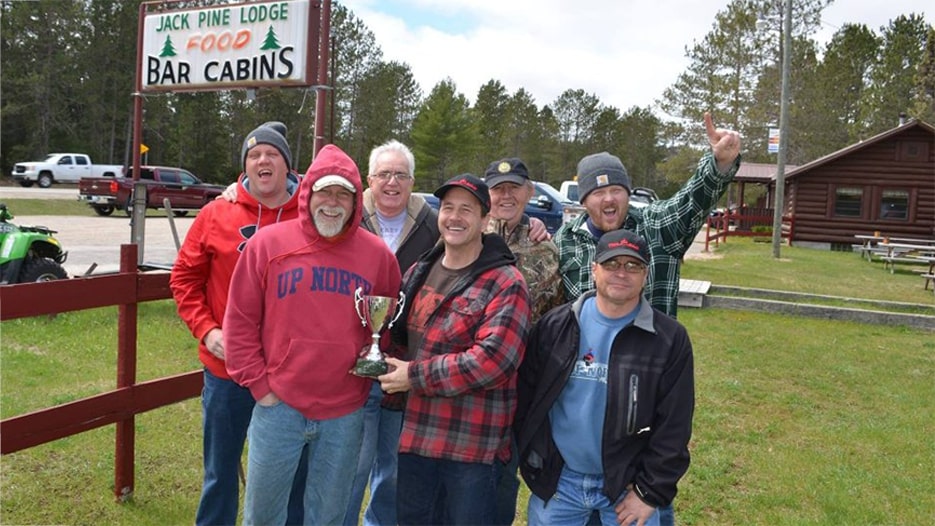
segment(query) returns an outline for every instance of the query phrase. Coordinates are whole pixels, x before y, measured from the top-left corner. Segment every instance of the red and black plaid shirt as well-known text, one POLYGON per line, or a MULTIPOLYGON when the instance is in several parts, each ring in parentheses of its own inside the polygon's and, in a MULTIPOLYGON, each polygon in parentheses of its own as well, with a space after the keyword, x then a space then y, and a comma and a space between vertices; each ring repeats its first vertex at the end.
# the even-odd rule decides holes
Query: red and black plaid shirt
MULTIPOLYGON (((512 255, 498 236, 485 236, 485 248, 480 260, 482 270, 465 275, 426 318, 421 345, 409 349, 409 378, 412 385, 406 405, 399 451, 431 458, 470 462, 492 463, 497 455, 504 461, 509 459, 510 430, 516 407, 516 373, 524 354, 529 322, 528 293, 522 275, 512 263, 512 255), (510 258, 497 257, 502 245, 510 258), (484 260, 494 262, 484 266, 484 260)), ((408 298, 416 301, 425 278, 440 251, 436 249, 411 268, 405 280, 408 298)))

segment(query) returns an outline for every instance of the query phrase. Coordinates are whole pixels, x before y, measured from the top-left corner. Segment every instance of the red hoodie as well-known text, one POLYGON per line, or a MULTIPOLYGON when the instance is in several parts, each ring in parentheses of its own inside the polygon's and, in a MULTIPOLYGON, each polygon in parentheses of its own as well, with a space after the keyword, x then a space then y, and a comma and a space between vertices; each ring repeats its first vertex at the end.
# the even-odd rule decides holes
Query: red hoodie
POLYGON ((361 286, 364 294, 397 297, 400 285, 400 271, 394 255, 380 238, 359 227, 362 215, 362 183, 357 167, 345 153, 333 145, 327 145, 317 155, 299 187, 299 218, 272 226, 258 232, 247 246, 234 271, 224 323, 226 362, 228 372, 233 380, 249 389, 257 401, 270 392, 312 420, 340 417, 362 407, 373 381, 348 374, 361 350, 371 342, 371 334, 363 326, 355 311, 354 291, 361 286), (320 236, 314 224, 309 204, 313 183, 326 175, 341 175, 356 187, 354 212, 344 230, 332 239, 320 236))
MULTIPOLYGON (((206 368, 216 377, 229 379, 224 362, 208 351, 203 341, 204 336, 212 329, 221 327, 228 299, 228 290, 235 265, 248 239, 260 229, 275 223, 296 218, 298 214, 298 188, 286 203, 273 209, 264 206, 241 187, 247 179, 244 173, 239 178, 240 188, 236 204, 221 199, 211 202, 200 211, 188 232, 172 269, 170 284, 180 318, 186 323, 194 337, 199 341, 199 358, 206 368)), ((298 178, 290 173, 290 182, 298 186, 298 178)))

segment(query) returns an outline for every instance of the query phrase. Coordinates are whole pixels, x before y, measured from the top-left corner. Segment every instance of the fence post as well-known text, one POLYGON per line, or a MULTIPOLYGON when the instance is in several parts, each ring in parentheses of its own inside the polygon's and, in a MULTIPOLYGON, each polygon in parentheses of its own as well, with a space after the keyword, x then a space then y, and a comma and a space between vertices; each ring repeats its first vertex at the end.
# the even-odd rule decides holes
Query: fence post
MULTIPOLYGON (((134 292, 131 303, 123 304, 118 306, 117 390, 131 388, 136 382, 138 291, 138 279, 134 284, 134 292)), ((115 448, 115 478, 114 491, 116 499, 120 502, 124 502, 132 496, 134 488, 135 417, 132 413, 129 417, 116 423, 115 448)), ((121 244, 120 273, 137 273, 138 255, 138 246, 134 244, 121 244)))

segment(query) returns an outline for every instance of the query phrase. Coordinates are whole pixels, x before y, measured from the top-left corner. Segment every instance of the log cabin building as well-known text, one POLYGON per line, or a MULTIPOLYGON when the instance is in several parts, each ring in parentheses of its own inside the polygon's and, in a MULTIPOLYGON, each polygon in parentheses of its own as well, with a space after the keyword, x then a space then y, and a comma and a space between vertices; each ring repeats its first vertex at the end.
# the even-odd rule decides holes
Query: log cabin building
MULTIPOLYGON (((829 249, 849 250, 856 234, 868 234, 878 231, 887 236, 918 239, 935 239, 935 127, 922 121, 911 120, 890 130, 797 167, 787 167, 785 182, 785 216, 784 230, 789 232, 792 245, 829 249)), ((747 175, 742 167, 736 178, 742 196, 744 183, 768 184, 769 196, 767 203, 772 203, 775 186, 775 165, 767 181, 756 167, 747 175)))

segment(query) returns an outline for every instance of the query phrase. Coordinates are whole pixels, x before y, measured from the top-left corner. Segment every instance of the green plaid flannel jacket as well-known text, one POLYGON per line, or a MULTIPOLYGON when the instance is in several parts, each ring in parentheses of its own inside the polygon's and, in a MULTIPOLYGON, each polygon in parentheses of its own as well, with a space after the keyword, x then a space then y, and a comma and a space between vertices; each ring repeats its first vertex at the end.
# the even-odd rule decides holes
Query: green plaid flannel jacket
MULTIPOLYGON (((652 305, 673 317, 677 316, 677 303, 681 260, 720 197, 724 194, 740 165, 740 156, 727 172, 719 174, 713 154, 709 151, 700 160, 694 174, 672 198, 657 201, 644 208, 630 207, 623 227, 644 237, 649 245, 652 260, 650 265, 645 295, 652 305)), ((590 265, 594 258, 598 240, 590 232, 585 224, 587 214, 582 215, 559 228, 553 239, 559 250, 559 271, 562 277, 566 300, 572 300, 594 288, 590 265)))

